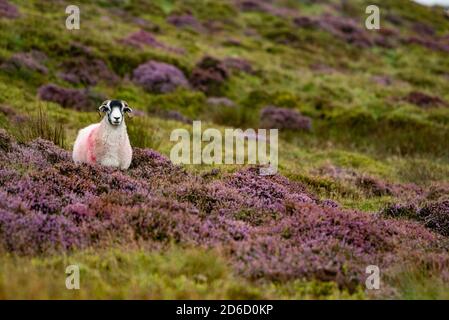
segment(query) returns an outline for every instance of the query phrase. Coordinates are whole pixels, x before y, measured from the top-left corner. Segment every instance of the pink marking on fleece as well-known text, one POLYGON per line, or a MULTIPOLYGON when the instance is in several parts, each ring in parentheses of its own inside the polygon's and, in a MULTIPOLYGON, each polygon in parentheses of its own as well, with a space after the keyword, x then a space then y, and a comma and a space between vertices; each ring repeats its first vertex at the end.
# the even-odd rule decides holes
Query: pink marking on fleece
POLYGON ((87 143, 87 161, 91 163, 96 163, 96 158, 94 152, 94 137, 97 130, 97 128, 93 128, 89 134, 88 136, 87 143))

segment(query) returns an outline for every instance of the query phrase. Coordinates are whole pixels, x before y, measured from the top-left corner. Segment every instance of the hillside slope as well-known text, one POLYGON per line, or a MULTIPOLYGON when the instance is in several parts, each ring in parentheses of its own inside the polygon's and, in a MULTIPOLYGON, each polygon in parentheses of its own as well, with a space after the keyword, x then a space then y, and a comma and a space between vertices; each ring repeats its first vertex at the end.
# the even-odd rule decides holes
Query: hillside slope
POLYGON ((447 298, 449 215, 449 58, 449 19, 441 8, 427 8, 405 0, 376 3, 381 9, 381 30, 368 31, 364 28, 365 8, 372 1, 241 1, 170 1, 80 1, 81 30, 66 30, 66 1, 0 1, 0 297, 151 298, 357 298, 383 297, 410 298, 447 298), (166 157, 171 150, 170 133, 175 128, 191 129, 191 120, 202 120, 204 128, 280 128, 279 159, 280 174, 270 177, 258 176, 257 168, 246 166, 173 166, 166 157), (135 155, 130 170, 122 172, 95 166, 73 164, 69 153, 78 129, 99 120, 95 109, 107 98, 125 99, 136 112, 127 124, 135 155), (68 293, 63 286, 64 276, 57 271, 70 262, 80 263, 90 283, 84 292, 68 293), (365 291, 365 267, 378 264, 384 276, 380 292, 365 291), (21 294, 28 270, 37 274, 21 294), (60 288, 52 279, 62 279, 60 288))

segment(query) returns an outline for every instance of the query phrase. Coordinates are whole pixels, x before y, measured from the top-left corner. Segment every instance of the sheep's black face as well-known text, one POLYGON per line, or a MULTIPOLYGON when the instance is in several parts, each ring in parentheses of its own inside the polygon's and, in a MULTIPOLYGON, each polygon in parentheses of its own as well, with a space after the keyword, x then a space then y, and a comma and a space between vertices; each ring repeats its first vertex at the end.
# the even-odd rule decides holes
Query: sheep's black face
POLYGON ((125 101, 119 100, 105 100, 107 101, 103 102, 99 109, 100 112, 105 112, 109 123, 113 126, 118 126, 122 124, 124 118, 124 114, 130 112, 132 112, 132 110, 125 101))

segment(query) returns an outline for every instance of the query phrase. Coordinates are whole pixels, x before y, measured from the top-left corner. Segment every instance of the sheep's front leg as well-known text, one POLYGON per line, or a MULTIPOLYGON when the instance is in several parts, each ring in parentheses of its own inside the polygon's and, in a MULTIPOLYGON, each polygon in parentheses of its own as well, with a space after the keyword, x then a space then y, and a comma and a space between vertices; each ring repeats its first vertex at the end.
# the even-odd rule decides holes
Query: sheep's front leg
POLYGON ((120 156, 121 158, 121 163, 120 167, 123 171, 124 170, 128 169, 132 161, 132 149, 128 140, 123 145, 120 156))

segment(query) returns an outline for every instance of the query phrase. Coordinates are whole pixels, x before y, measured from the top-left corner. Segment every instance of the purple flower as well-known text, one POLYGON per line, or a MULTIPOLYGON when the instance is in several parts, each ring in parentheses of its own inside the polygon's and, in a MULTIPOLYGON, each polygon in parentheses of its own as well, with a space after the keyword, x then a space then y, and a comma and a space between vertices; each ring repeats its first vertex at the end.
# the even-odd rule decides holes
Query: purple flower
POLYGON ((229 76, 229 72, 224 63, 217 59, 212 57, 206 56, 197 63, 190 76, 189 80, 192 86, 196 89, 204 92, 209 95, 219 94, 222 87, 229 76))
POLYGON ((133 80, 147 91, 157 93, 165 93, 173 91, 179 87, 188 87, 188 82, 181 70, 172 65, 165 63, 151 60, 137 67, 133 72, 133 80))
POLYGON ((111 84, 117 83, 119 81, 119 77, 107 67, 107 66, 102 60, 93 58, 82 57, 73 57, 63 62, 61 66, 63 71, 58 74, 60 78, 71 83, 89 85, 94 85, 101 81, 111 84))
POLYGON ((45 54, 37 51, 26 52, 28 53, 19 52, 21 53, 16 53, 8 60, 2 65, 2 68, 13 71, 17 69, 23 68, 38 72, 44 74, 48 74, 48 69, 42 64, 46 59, 45 54))
POLYGON ((66 88, 60 87, 54 84, 49 84, 41 86, 38 90, 38 94, 41 100, 50 101, 60 104, 63 108, 73 108, 79 110, 87 110, 93 107, 93 103, 89 99, 88 93, 83 90, 66 88))
POLYGON ((268 106, 261 110, 260 119, 261 127, 268 128, 285 129, 296 130, 300 130, 311 131, 312 123, 310 118, 302 115, 295 110, 284 108, 280 108, 273 106, 268 106))
POLYGON ((167 22, 179 28, 190 28, 197 31, 203 31, 204 29, 200 22, 192 15, 190 14, 184 14, 180 15, 171 15, 167 18, 167 22))
POLYGON ((18 10, 16 6, 13 5, 6 0, 0 0, 0 17, 6 17, 4 18, 14 19, 19 17, 20 15, 18 10))

